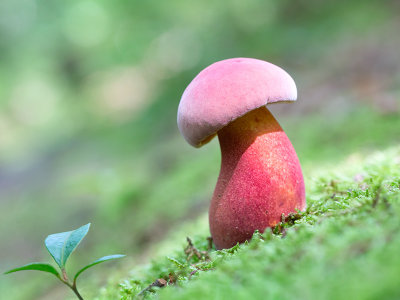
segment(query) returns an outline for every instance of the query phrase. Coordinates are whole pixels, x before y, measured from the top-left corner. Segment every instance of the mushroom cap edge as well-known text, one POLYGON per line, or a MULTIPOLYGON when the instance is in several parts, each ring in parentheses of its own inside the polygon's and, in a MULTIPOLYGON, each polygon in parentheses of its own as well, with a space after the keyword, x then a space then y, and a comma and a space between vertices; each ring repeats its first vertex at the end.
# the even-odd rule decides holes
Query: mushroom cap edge
POLYGON ((179 103, 177 121, 179 130, 187 142, 193 146, 198 148, 209 142, 217 133, 221 129, 234 120, 253 110, 268 104, 279 102, 291 102, 297 100, 297 91, 295 83, 291 76, 281 68, 271 63, 261 60, 250 58, 231 58, 214 63, 203 70, 195 77, 185 90, 179 103))

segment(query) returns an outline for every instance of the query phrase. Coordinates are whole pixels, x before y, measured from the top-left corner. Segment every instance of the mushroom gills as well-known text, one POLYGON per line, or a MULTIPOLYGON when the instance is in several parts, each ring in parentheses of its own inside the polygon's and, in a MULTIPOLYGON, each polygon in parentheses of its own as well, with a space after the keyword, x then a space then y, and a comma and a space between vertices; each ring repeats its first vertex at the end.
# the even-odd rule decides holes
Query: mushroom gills
POLYGON ((268 227, 274 226, 280 222, 282 214, 287 215, 292 212, 305 209, 305 188, 300 164, 293 146, 277 121, 266 107, 263 106, 248 113, 232 122, 218 132, 218 137, 221 149, 221 169, 211 203, 209 212, 210 230, 217 249, 228 248, 250 239, 255 230, 263 231, 268 227))

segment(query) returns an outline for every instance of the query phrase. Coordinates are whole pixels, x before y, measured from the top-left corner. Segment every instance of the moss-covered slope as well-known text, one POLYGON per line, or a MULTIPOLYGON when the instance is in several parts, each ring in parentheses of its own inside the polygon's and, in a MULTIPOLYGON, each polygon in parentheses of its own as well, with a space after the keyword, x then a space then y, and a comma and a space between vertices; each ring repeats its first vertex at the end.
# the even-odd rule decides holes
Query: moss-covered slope
POLYGON ((165 242, 160 244, 159 248, 170 249, 176 244, 174 251, 166 250, 149 265, 141 266, 132 271, 131 277, 118 284, 111 284, 103 290, 98 299, 134 299, 138 298, 177 299, 380 299, 396 299, 400 298, 400 148, 396 147, 364 157, 353 155, 333 170, 317 170, 308 178, 307 211, 286 217, 277 227, 262 234, 256 233, 250 242, 228 250, 216 251, 209 248, 207 239, 208 233, 207 228, 201 220, 193 237, 194 247, 189 247, 185 240, 185 233, 194 231, 182 229, 165 242), (161 288, 149 286, 152 285, 166 286, 161 288))

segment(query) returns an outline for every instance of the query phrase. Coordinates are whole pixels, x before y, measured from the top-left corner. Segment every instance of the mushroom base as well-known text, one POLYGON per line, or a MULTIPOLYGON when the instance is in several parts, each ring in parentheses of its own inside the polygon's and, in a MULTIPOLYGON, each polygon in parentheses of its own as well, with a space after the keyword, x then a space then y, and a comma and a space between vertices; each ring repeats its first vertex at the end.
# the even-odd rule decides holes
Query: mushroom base
POLYGON ((279 124, 265 106, 252 111, 231 123, 218 132, 218 136, 222 153, 221 170, 211 203, 209 212, 210 230, 217 249, 229 248, 238 243, 251 239, 255 230, 262 232, 268 227, 274 226, 280 222, 282 214, 286 215, 292 212, 305 209, 305 190, 303 177, 300 164, 294 148, 279 124))

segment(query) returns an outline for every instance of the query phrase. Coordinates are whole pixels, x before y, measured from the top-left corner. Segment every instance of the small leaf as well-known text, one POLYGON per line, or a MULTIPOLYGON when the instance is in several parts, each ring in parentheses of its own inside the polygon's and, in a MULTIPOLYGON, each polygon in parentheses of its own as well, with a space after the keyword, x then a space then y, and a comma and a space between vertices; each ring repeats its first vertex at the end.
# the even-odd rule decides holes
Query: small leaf
POLYGON ((167 257, 169 256, 165 257, 171 262, 175 264, 175 266, 176 266, 180 269, 185 269, 187 265, 187 264, 182 263, 176 259, 171 257, 167 257))
POLYGON ((110 255, 102 257, 93 262, 79 270, 76 274, 74 278, 74 281, 76 281, 76 280, 81 273, 89 268, 90 268, 100 263, 111 260, 121 258, 126 256, 124 255, 117 254, 115 255, 110 255))
POLYGON ((90 223, 72 231, 53 234, 48 236, 45 241, 45 245, 47 249, 53 258, 60 267, 63 270, 68 259, 71 254, 79 244, 86 235, 90 227, 90 223))
POLYGON ((5 274, 7 274, 19 271, 30 270, 34 270, 46 272, 51 273, 60 278, 60 276, 58 272, 52 265, 44 263, 29 263, 31 264, 24 265, 24 266, 12 269, 4 273, 5 274))

